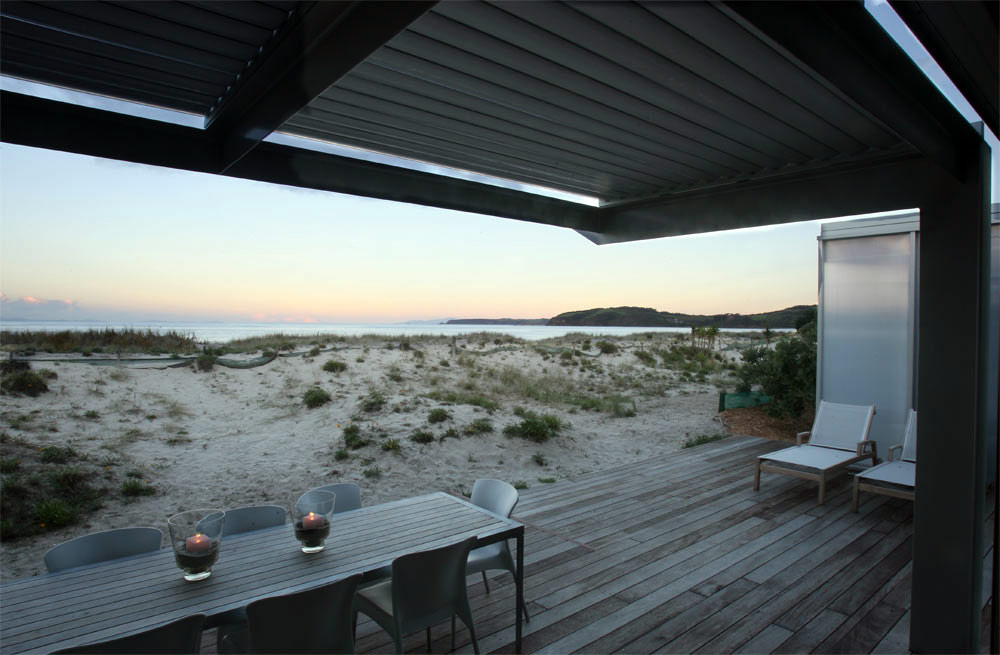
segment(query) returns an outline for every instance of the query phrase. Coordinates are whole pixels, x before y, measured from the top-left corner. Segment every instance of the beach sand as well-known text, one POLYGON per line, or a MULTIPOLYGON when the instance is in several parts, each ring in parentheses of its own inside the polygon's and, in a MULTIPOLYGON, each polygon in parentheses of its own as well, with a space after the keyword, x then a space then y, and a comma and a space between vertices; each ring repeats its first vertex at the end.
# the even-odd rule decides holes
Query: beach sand
MULTIPOLYGON (((473 335, 453 345, 443 338, 413 338, 401 349, 399 339, 373 338, 330 343, 316 356, 282 356, 264 366, 249 369, 139 368, 53 361, 33 362, 33 369, 50 368, 58 375, 40 397, 0 396, 5 458, 15 443, 32 448, 72 446, 95 472, 95 485, 109 488, 102 508, 74 525, 1 544, 0 573, 4 580, 44 573, 42 554, 53 545, 90 532, 126 526, 152 525, 166 531, 166 517, 184 510, 209 507, 228 508, 257 504, 284 505, 311 487, 342 481, 359 483, 365 505, 436 491, 467 494, 477 478, 496 478, 533 487, 576 475, 660 456, 678 449, 685 438, 725 432, 716 413, 719 388, 728 378, 724 370, 699 380, 635 353, 667 344, 615 339, 621 352, 601 355, 595 345, 575 356, 569 348, 581 348, 582 337, 568 336, 561 346, 506 341, 496 335, 473 335), (503 427, 520 422, 516 408, 555 415, 567 426, 543 444, 503 434, 503 427), (338 461, 335 452, 345 448, 342 430, 353 422, 372 443, 338 461), (635 416, 617 418, 612 412, 581 409, 586 399, 603 399, 620 395, 619 410, 635 407, 635 416), (489 399, 500 405, 495 411, 469 404, 452 403, 426 397, 435 391, 489 399), (130 474, 156 488, 155 496, 123 498, 120 485, 130 474), (303 393, 316 385, 331 394, 331 401, 313 410, 303 405, 303 393), (494 432, 471 435, 465 429, 478 419, 489 420, 494 432), (409 438, 418 430, 431 431, 436 441, 420 445, 409 438), (429 411, 443 407, 450 416, 441 423, 429 424, 429 411), (380 410, 361 409, 374 392, 385 399, 380 410), (322 370, 329 359, 345 362, 347 369, 338 374, 322 370), (399 451, 382 450, 382 442, 397 438, 399 451), (440 440, 450 428, 458 434, 440 440)), ((729 361, 739 357, 730 338, 716 345, 729 361)))

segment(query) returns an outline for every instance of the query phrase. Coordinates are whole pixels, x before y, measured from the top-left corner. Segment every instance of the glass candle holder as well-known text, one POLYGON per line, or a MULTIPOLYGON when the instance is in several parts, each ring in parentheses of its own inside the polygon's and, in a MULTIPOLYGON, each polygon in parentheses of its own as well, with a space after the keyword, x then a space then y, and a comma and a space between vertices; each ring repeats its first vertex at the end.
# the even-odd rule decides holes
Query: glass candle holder
POLYGON ((203 580, 211 575, 211 567, 218 559, 224 523, 224 511, 216 509, 186 511, 168 518, 168 526, 177 565, 184 573, 184 579, 188 581, 203 580))
POLYGON ((301 549, 303 553, 316 553, 322 551, 325 546, 325 540, 329 535, 335 500, 335 494, 329 491, 313 490, 304 494, 291 504, 291 512, 296 537, 302 544, 301 549))

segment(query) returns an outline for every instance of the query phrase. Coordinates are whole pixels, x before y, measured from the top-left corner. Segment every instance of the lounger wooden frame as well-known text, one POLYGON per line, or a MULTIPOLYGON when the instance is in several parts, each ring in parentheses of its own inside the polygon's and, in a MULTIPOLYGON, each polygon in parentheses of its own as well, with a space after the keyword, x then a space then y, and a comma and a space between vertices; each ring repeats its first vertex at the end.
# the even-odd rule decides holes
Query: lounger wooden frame
MULTIPOLYGON (((913 501, 915 496, 914 485, 907 483, 884 480, 874 477, 870 479, 866 474, 875 472, 881 467, 875 467, 854 477, 852 496, 852 511, 856 513, 859 507, 859 495, 861 491, 884 495, 909 501, 913 501)), ((917 413, 912 409, 907 422, 904 444, 894 445, 888 449, 888 463, 901 462, 903 466, 909 465, 915 469, 911 472, 915 474, 916 436, 916 423, 917 413)))
MULTIPOLYGON (((872 419, 875 413, 875 406, 871 404, 866 425, 864 426, 863 439, 857 442, 854 456, 824 468, 780 462, 771 458, 782 451, 759 457, 755 461, 754 490, 758 492, 760 485, 760 475, 762 471, 781 474, 802 479, 817 481, 818 485, 818 504, 822 506, 825 502, 827 480, 845 472, 846 467, 869 458, 873 466, 878 463, 877 448, 876 442, 868 440, 872 419)), ((812 436, 812 431, 797 433, 796 447, 808 446, 819 448, 828 448, 834 451, 850 451, 846 449, 811 443, 803 444, 803 438, 812 436)), ((821 400, 821 408, 817 415, 817 421, 820 420, 823 402, 821 400)), ((816 429, 816 423, 812 428, 816 429)))

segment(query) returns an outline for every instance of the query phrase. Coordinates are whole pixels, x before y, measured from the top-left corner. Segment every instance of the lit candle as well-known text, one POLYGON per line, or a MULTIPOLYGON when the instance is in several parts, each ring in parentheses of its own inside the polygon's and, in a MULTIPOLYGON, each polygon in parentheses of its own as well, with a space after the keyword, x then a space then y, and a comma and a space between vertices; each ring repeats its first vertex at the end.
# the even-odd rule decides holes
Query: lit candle
POLYGON ((211 540, 205 535, 197 532, 195 535, 186 539, 185 547, 188 552, 202 552, 209 551, 211 547, 211 540))
POLYGON ((302 529, 314 529, 323 527, 325 525, 326 521, 325 517, 319 514, 313 512, 309 512, 308 515, 304 516, 302 520, 302 529))

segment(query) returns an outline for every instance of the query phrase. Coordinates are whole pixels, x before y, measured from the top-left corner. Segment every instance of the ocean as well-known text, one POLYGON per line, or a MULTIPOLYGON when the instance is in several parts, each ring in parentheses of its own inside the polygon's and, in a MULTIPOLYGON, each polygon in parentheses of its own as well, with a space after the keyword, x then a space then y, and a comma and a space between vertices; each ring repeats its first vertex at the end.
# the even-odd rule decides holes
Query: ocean
MULTIPOLYGON (((408 323, 387 324, 371 323, 352 324, 332 323, 249 323, 146 321, 130 322, 72 321, 0 321, 0 329, 15 331, 95 330, 133 328, 137 330, 170 331, 193 336, 198 342, 221 343, 236 339, 280 333, 294 335, 333 334, 347 336, 371 335, 390 336, 442 335, 447 336, 484 332, 504 334, 527 340, 538 340, 562 336, 573 331, 601 336, 624 336, 637 333, 647 332, 688 334, 691 328, 604 327, 591 326, 448 325, 444 324, 408 323)), ((747 329, 723 329, 722 332, 747 332, 747 329)))

